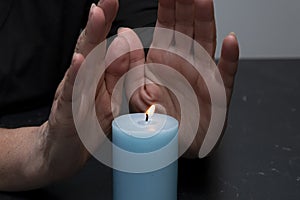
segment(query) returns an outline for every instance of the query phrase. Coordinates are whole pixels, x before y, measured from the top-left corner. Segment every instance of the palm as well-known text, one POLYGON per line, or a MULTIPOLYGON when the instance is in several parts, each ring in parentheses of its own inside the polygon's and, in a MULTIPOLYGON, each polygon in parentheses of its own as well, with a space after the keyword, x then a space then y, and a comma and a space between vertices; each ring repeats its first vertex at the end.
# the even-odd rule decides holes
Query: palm
MULTIPOLYGON (((209 94, 203 78, 195 70, 190 64, 180 57, 170 52, 170 48, 185 52, 190 55, 193 60, 197 57, 197 53, 190 53, 193 44, 188 44, 176 41, 176 37, 172 40, 164 35, 158 34, 154 36, 153 42, 154 46, 160 45, 160 49, 154 48, 150 48, 149 52, 145 60, 142 51, 136 51, 131 54, 131 60, 140 61, 134 64, 130 64, 132 68, 144 61, 146 64, 156 63, 171 67, 183 75, 192 86, 197 97, 199 107, 201 111, 201 119, 199 122, 199 127, 195 139, 186 154, 189 157, 196 157, 198 153, 204 138, 210 121, 211 113, 211 103, 209 94)), ((213 2, 209 0, 204 1, 192 0, 185 1, 181 0, 160 0, 158 14, 157 27, 165 28, 180 32, 192 38, 202 46, 212 58, 214 57, 216 42, 216 33, 213 9, 213 2)), ((148 84, 136 91, 130 98, 130 103, 132 111, 145 111, 147 107, 152 104, 160 104, 168 114, 180 120, 180 108, 178 100, 174 94, 165 87, 155 84, 148 84)), ((238 56, 238 44, 235 36, 231 34, 224 39, 221 57, 218 66, 219 70, 224 82, 227 99, 229 103, 232 91, 234 76, 237 68, 238 56)), ((147 66, 144 73, 145 80, 149 79, 147 72, 147 66)), ((135 43, 139 42, 136 37, 135 43)))

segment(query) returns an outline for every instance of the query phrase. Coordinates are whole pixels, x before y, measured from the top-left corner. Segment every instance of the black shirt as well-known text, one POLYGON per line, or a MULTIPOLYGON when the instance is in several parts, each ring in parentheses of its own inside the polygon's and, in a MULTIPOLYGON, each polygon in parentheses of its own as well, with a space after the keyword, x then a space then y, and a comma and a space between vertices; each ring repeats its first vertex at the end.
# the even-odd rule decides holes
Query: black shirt
MULTIPOLYGON (((39 0, 4 0, 0 2, 0 116, 7 113, 18 112, 47 104, 51 104, 56 89, 70 63, 76 42, 81 29, 85 26, 87 17, 92 0, 53 0, 49 1, 39 0)), ((112 27, 110 35, 114 34, 119 26, 135 28, 135 27, 154 26, 156 20, 157 0, 121 0, 118 15, 112 27)))

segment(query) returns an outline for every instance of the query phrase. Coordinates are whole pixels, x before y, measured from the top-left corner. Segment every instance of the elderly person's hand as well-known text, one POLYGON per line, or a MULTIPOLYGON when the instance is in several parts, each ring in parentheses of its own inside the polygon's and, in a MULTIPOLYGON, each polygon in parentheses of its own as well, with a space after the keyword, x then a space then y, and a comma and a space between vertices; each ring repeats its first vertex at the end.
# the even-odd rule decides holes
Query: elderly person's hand
MULTIPOLYGON (((193 43, 181 43, 176 37, 172 39, 163 33, 159 33, 154 36, 152 46, 158 46, 162 49, 150 48, 146 59, 142 50, 137 50, 130 53, 130 69, 145 63, 156 63, 168 66, 176 70, 186 78, 193 88, 196 94, 201 112, 201 118, 196 136, 188 150, 185 152, 185 156, 191 158, 198 157, 199 151, 207 131, 211 118, 211 100, 203 78, 192 66, 183 59, 169 51, 171 48, 182 52, 186 52, 189 58, 196 60, 198 52, 193 48, 193 43)), ((204 48, 212 59, 214 59, 216 44, 216 32, 213 0, 159 0, 158 16, 156 26, 180 32, 190 37, 204 48)), ((140 87, 130 98, 130 106, 132 111, 137 112, 143 112, 152 104, 158 104, 162 105, 167 113, 180 120, 181 116, 179 102, 173 93, 165 87, 155 84, 147 84, 143 87, 140 87)), ((224 83, 226 94, 228 108, 232 92, 234 80, 238 65, 239 51, 238 42, 234 33, 231 33, 224 39, 221 51, 221 56, 217 66, 224 83)), ((128 29, 121 29, 120 32, 124 32, 125 35, 132 35, 127 39, 132 41, 127 42, 133 50, 137 44, 141 44, 138 37, 128 29)), ((138 72, 136 76, 127 81, 127 87, 130 87, 130 81, 137 78, 152 79, 147 76, 147 71, 145 66, 145 72, 138 72)), ((184 132, 180 137, 181 143, 184 143, 184 132)), ((200 64, 205 65, 201 59, 197 61, 200 64)), ((215 76, 212 70, 210 76, 215 76)))
MULTIPOLYGON (((90 10, 89 18, 86 27, 82 32, 78 40, 72 60, 71 64, 57 89, 49 118, 44 124, 38 127, 24 127, 16 129, 0 129, 0 190, 11 191, 27 190, 37 188, 72 175, 84 165, 89 157, 89 154, 83 145, 77 133, 74 122, 74 116, 72 112, 72 96, 75 79, 81 65, 93 48, 106 39, 108 33, 118 10, 118 0, 106 0, 98 2, 98 5, 93 4, 90 10)), ((97 106, 97 115, 102 126, 106 133, 110 133, 110 129, 112 117, 111 111, 109 107, 110 103, 111 89, 110 85, 114 85, 117 75, 121 76, 123 72, 127 71, 127 64, 122 69, 122 58, 116 60, 115 64, 108 68, 105 75, 100 81, 95 99, 97 106)), ((120 48, 116 47, 126 47, 127 43, 118 38, 112 43, 111 48, 116 50, 109 50, 109 56, 113 56, 120 48)))

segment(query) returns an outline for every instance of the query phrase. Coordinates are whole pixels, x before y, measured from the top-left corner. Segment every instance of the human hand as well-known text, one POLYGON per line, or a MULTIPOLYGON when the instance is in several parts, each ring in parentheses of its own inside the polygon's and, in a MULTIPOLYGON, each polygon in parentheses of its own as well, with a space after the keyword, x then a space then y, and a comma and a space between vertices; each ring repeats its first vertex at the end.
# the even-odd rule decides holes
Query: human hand
MULTIPOLYGON (((82 32, 78 39, 71 65, 65 75, 56 92, 49 119, 41 128, 44 134, 44 138, 45 156, 51 171, 55 179, 59 179, 70 175, 82 167, 88 158, 89 154, 83 145, 77 133, 74 123, 74 116, 72 112, 72 98, 73 88, 78 70, 91 51, 100 43, 105 40, 118 9, 118 0, 106 0, 96 5, 92 5, 88 21, 86 27, 82 32)), ((112 117, 110 106, 111 91, 115 82, 127 69, 128 64, 122 64, 122 57, 120 57, 107 69, 105 74, 100 80, 95 98, 96 108, 98 119, 105 132, 109 134, 112 117)), ((116 52, 124 46, 122 39, 116 38, 113 42, 108 50, 107 58, 113 57, 116 52), (116 51, 109 50, 116 49, 116 51)))
MULTIPOLYGON (((201 118, 196 136, 191 145, 184 156, 192 158, 197 157, 207 131, 211 118, 211 101, 207 87, 201 75, 188 63, 183 59, 169 52, 171 48, 185 53, 194 60, 197 60, 197 51, 191 51, 193 44, 182 43, 170 37, 164 35, 154 34, 153 43, 154 47, 161 44, 156 44, 158 40, 164 43, 162 49, 150 48, 149 52, 146 59, 142 50, 137 50, 130 53, 130 69, 145 63, 147 64, 158 63, 171 67, 179 72, 186 78, 193 88, 197 96, 199 107, 201 111, 201 118)), ((214 60, 216 45, 216 31, 213 4, 213 0, 159 0, 158 16, 156 27, 165 28, 180 32, 192 38, 202 46, 214 60)), ((156 84, 147 84, 143 87, 141 87, 130 97, 130 107, 133 112, 143 112, 152 104, 159 104, 165 109, 168 114, 173 116, 180 121, 181 114, 178 101, 174 95, 166 88, 156 84)), ((238 41, 234 33, 230 33, 224 40, 222 46, 220 59, 217 66, 224 83, 228 108, 232 92, 235 74, 237 70, 239 53, 238 41)), ((130 87, 130 82, 134 81, 138 78, 148 80, 146 66, 144 72, 140 72, 133 78, 131 76, 127 82, 127 87, 130 87)), ((136 36, 132 36, 129 45, 141 44, 136 36)), ((180 142, 183 142, 184 135, 180 135, 180 142)), ((121 32, 129 31, 124 28, 121 32)), ((213 71, 209 74, 214 76, 213 71)), ((227 125, 225 121, 224 127, 227 125)))

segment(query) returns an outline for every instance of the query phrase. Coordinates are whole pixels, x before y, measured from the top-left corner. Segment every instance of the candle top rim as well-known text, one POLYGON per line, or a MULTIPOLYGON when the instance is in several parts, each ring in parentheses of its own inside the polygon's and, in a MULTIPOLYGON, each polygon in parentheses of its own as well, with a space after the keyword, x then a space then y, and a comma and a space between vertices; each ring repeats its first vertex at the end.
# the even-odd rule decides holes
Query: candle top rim
POLYGON ((149 138, 158 135, 158 133, 163 134, 167 133, 174 132, 174 130, 178 129, 178 121, 173 117, 168 115, 156 113, 153 116, 147 123, 145 120, 145 113, 133 113, 129 114, 121 115, 113 120, 112 124, 115 128, 119 129, 124 133, 129 136, 136 138, 149 138))

